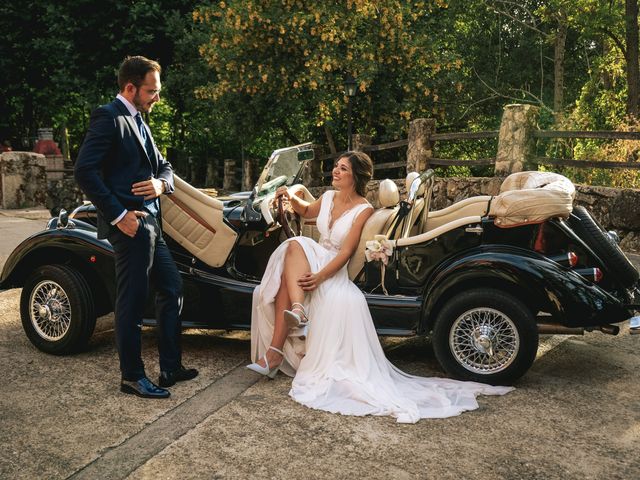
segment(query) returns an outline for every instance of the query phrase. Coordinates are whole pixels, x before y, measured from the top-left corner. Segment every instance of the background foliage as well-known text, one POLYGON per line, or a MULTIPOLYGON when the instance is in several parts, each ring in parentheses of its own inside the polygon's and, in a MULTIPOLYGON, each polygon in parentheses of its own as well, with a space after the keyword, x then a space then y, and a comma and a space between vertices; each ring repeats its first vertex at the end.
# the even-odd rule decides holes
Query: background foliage
MULTIPOLYGON (((244 0, 206 1, 182 0, 145 0, 114 2, 87 0, 10 0, 0 3, 0 140, 9 139, 16 149, 30 149, 38 127, 55 127, 57 142, 68 137, 70 157, 74 158, 84 135, 91 110, 116 95, 116 67, 127 54, 142 54, 163 64, 163 99, 151 115, 153 134, 181 174, 196 184, 204 183, 208 165, 220 165, 225 158, 265 158, 272 149, 309 140, 343 150, 346 146, 346 99, 343 93, 343 80, 350 74, 359 82, 354 107, 354 132, 370 134, 376 144, 406 137, 410 119, 422 117, 437 118, 439 132, 497 129, 505 103, 532 103, 542 107, 541 128, 594 129, 636 129, 637 97, 634 111, 629 104, 630 65, 639 48, 630 48, 625 9, 638 1, 554 0, 412 0, 349 0, 326 2, 244 0)), ((562 154, 576 158, 637 159, 638 149, 632 142, 606 145, 586 141, 543 145, 550 157, 562 154)), ((495 145, 488 141, 470 145, 450 144, 437 154, 442 157, 479 158, 495 155, 495 145)), ((568 172, 586 182, 635 185, 635 175, 586 172, 568 172)), ((457 168, 448 173, 469 173, 469 169, 457 168)))

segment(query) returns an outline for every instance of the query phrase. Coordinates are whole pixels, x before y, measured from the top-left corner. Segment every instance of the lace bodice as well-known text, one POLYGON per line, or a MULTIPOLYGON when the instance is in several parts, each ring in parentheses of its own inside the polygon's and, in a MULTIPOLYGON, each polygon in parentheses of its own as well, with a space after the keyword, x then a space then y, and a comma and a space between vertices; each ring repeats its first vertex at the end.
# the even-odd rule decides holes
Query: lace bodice
POLYGON ((317 227, 320 233, 319 244, 328 250, 337 253, 341 247, 344 240, 351 229, 355 220, 360 213, 367 208, 372 208, 369 203, 359 204, 344 212, 337 218, 331 218, 331 214, 333 209, 333 202, 335 191, 331 190, 324 193, 322 197, 320 212, 317 218, 317 227), (330 220, 333 220, 333 224, 329 227, 330 220))

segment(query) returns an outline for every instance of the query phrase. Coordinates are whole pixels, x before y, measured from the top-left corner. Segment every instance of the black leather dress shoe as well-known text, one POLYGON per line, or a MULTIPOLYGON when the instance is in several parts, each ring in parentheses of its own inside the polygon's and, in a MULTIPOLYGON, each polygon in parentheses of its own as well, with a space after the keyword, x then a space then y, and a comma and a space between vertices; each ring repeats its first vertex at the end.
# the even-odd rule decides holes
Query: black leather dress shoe
POLYGON ((121 391, 125 393, 139 396, 145 398, 168 398, 171 393, 167 390, 159 387, 152 382, 146 377, 144 377, 136 381, 131 381, 121 380, 121 391))
POLYGON ((162 387, 169 387, 173 385, 177 382, 183 381, 190 380, 194 378, 198 375, 198 370, 192 368, 188 369, 181 365, 180 364, 179 368, 171 372, 161 371, 159 378, 159 385, 162 387))

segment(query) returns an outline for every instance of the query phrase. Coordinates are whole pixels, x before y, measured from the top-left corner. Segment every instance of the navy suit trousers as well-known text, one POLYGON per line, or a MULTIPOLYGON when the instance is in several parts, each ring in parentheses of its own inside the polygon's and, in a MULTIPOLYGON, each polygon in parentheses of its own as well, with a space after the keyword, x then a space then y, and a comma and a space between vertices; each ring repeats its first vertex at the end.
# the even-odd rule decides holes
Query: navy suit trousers
POLYGON ((157 220, 152 214, 138 220, 140 225, 134 237, 127 236, 116 227, 111 227, 108 238, 114 249, 117 287, 115 309, 115 323, 116 339, 120 360, 120 367, 123 380, 135 381, 145 376, 145 372, 141 354, 141 330, 143 317, 151 282, 156 289, 156 318, 158 326, 160 367, 161 371, 174 371, 181 363, 180 336, 180 323, 179 316, 182 298, 182 280, 163 237, 157 220))

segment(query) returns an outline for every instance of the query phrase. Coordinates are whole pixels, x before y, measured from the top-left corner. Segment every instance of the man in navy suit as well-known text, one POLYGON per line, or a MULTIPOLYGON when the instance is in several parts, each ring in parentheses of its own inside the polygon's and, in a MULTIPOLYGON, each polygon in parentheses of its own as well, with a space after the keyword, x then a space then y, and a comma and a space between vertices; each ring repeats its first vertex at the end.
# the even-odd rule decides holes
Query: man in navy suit
POLYGON ((161 67, 158 63, 141 56, 126 57, 121 65, 118 74, 119 93, 114 101, 95 110, 92 114, 89 127, 75 165, 75 178, 80 187, 98 210, 98 238, 107 238, 114 248, 117 289, 115 308, 115 327, 121 374, 121 391, 147 398, 167 398, 171 394, 165 389, 179 381, 192 379, 198 374, 197 370, 184 368, 181 361, 179 317, 182 285, 180 275, 162 236, 159 195, 174 192, 173 171, 171 165, 161 155, 141 114, 150 112, 159 99, 161 67), (151 279, 156 287, 156 316, 159 329, 160 387, 147 378, 141 356, 141 325, 151 279))

